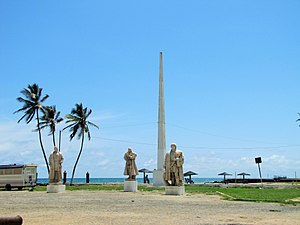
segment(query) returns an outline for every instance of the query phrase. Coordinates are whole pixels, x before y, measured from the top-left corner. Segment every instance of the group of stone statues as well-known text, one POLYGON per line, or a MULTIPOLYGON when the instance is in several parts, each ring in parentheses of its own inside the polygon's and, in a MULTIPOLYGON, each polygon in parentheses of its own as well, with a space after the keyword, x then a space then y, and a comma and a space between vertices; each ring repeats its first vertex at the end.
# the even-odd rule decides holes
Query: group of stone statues
MULTIPOLYGON (((184 186, 183 166, 184 162, 184 157, 182 152, 178 150, 176 144, 172 142, 170 152, 166 153, 165 157, 164 166, 164 176, 163 178, 166 186, 184 186)), ((62 178, 62 163, 64 159, 62 154, 59 152, 57 147, 55 147, 49 158, 50 169, 49 178, 50 183, 59 183, 62 178)), ((129 147, 127 151, 124 155, 124 159, 126 162, 124 171, 124 175, 128 175, 127 181, 131 181, 136 180, 136 176, 139 174, 138 171, 135 160, 138 155, 129 147)))
MULTIPOLYGON (((183 186, 184 184, 183 166, 184 162, 184 157, 182 152, 178 150, 176 144, 172 142, 170 152, 165 154, 164 169, 164 176, 163 178, 166 186, 183 186)), ((135 161, 137 154, 133 152, 131 148, 128 148, 128 151, 124 154, 124 159, 126 163, 124 171, 124 175, 128 175, 128 178, 126 180, 130 181, 131 180, 135 180, 137 175, 138 175, 138 170, 135 161)))

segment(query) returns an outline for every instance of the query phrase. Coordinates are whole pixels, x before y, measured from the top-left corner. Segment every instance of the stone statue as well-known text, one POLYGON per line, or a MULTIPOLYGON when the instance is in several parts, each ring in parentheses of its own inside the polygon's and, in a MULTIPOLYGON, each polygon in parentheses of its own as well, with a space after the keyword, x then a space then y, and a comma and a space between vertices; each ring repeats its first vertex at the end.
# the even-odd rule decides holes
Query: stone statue
POLYGON ((164 179, 166 186, 183 186, 184 184, 183 166, 184 162, 184 157, 182 152, 176 149, 177 147, 175 143, 172 143, 170 153, 166 153, 165 157, 164 168, 164 179))
POLYGON ((62 154, 59 152, 57 147, 54 147, 54 149, 52 153, 50 155, 49 160, 50 168, 50 172, 49 177, 50 183, 59 183, 62 178, 62 163, 64 159, 62 154))
POLYGON ((136 180, 136 175, 138 175, 138 170, 136 165, 135 160, 137 156, 137 154, 133 152, 131 148, 129 147, 127 152, 124 155, 124 159, 126 162, 125 168, 124 171, 124 175, 128 175, 129 177, 125 180, 136 180))

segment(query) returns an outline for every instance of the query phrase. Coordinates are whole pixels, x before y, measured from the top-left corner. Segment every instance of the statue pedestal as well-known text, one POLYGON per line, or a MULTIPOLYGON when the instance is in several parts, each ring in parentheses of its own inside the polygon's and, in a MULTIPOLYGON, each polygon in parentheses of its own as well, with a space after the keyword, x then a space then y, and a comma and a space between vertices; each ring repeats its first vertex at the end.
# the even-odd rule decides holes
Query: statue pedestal
POLYGON ((137 181, 135 180, 131 181, 125 181, 124 184, 124 191, 127 192, 137 192, 137 181))
POLYGON ((168 195, 183 195, 185 193, 185 189, 184 186, 165 186, 165 194, 168 195))
POLYGON ((61 193, 65 192, 66 186, 61 184, 51 184, 51 183, 47 185, 47 193, 61 193))

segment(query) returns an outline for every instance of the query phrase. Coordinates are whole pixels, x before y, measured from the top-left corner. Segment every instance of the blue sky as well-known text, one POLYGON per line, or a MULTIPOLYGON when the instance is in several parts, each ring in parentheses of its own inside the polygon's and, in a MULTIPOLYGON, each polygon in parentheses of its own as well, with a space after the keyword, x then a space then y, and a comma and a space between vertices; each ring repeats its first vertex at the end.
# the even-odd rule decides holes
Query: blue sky
MULTIPOLYGON (((232 173, 249 172, 254 177, 259 177, 254 158, 261 155, 263 161, 262 170, 264 178, 279 175, 293 177, 296 171, 300 175, 300 128, 296 122, 300 108, 299 98, 300 68, 300 28, 299 1, 188 1, 152 1, 148 3, 140 1, 71 1, 0 1, 0 72, 2 82, 0 104, 0 131, 0 164, 13 163, 38 163, 40 177, 46 177, 46 171, 38 141, 37 133, 33 133, 34 124, 16 123, 23 114, 12 114, 21 106, 16 100, 21 90, 29 84, 37 83, 49 97, 45 105, 55 105, 62 115, 68 114, 77 102, 93 110, 91 121, 99 125, 100 130, 92 129, 92 139, 86 144, 75 176, 83 177, 88 170, 92 177, 122 177, 124 164, 123 155, 130 145, 138 154, 137 163, 139 168, 156 169, 159 51, 163 51, 164 65, 167 146, 174 141, 185 154, 185 171, 192 170, 198 173, 200 177, 217 177, 218 173, 225 171, 232 173)), ((76 140, 69 143, 68 132, 63 132, 62 148, 65 159, 63 167, 70 174, 81 144, 76 140)), ((52 150, 51 139, 45 129, 43 136, 48 156, 52 150)), ((64 128, 64 123, 57 128, 64 128)))

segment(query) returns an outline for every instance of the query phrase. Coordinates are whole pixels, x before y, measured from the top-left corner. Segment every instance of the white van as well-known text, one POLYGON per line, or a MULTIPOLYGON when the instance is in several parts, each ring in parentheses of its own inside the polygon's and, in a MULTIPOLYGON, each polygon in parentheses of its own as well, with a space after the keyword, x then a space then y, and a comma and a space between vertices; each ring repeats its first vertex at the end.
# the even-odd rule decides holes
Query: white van
POLYGON ((32 187, 36 186, 37 176, 37 165, 33 164, 11 164, 9 165, 0 165, 0 188, 6 188, 7 190, 11 190, 11 188, 17 188, 20 190, 24 187, 32 187))

